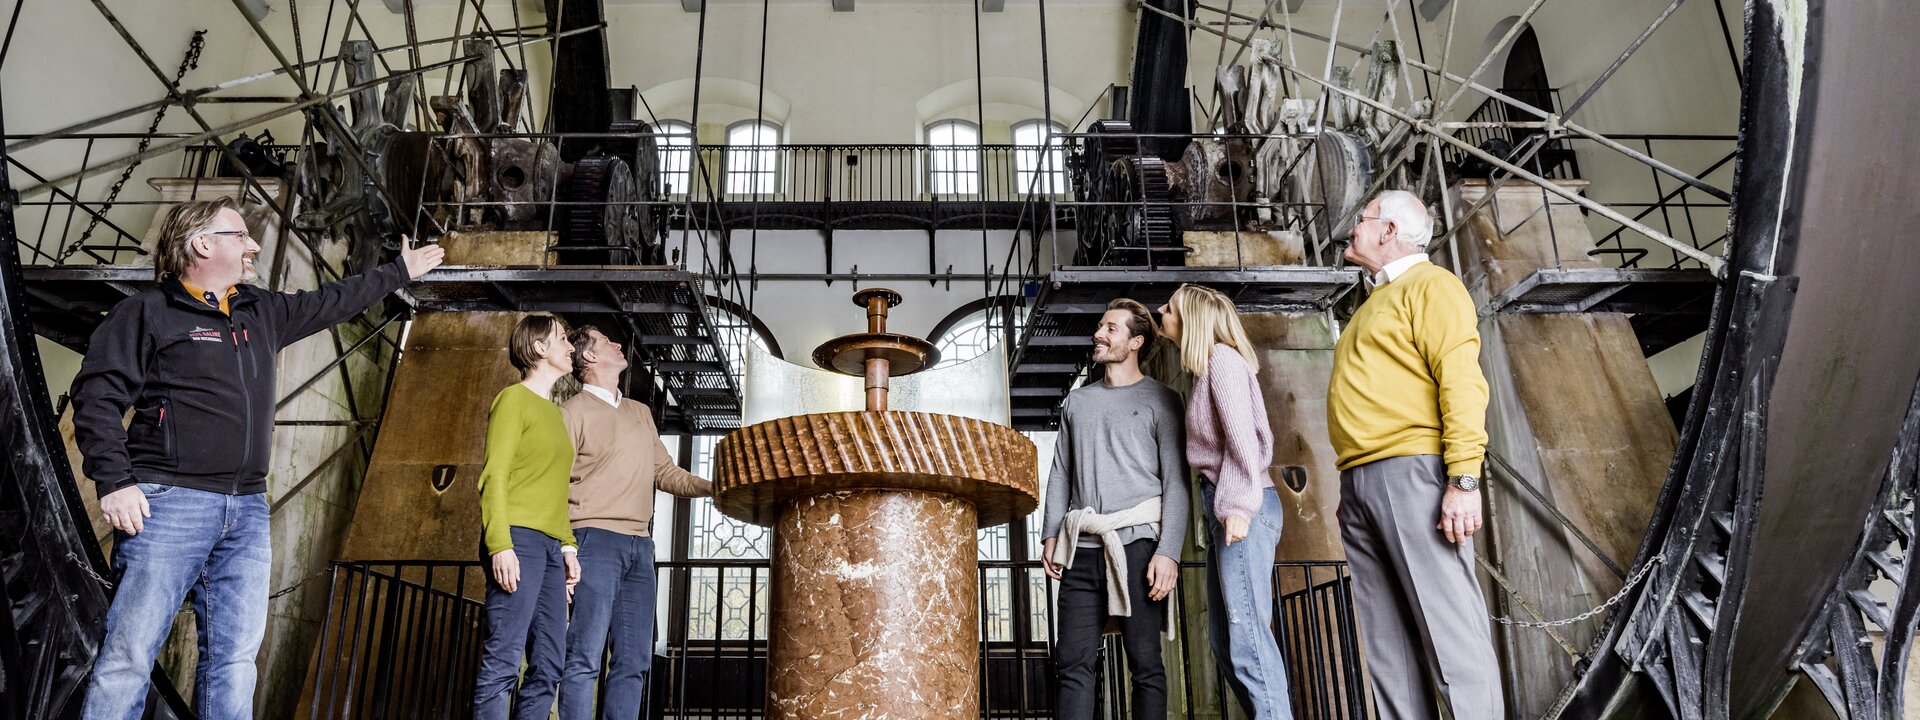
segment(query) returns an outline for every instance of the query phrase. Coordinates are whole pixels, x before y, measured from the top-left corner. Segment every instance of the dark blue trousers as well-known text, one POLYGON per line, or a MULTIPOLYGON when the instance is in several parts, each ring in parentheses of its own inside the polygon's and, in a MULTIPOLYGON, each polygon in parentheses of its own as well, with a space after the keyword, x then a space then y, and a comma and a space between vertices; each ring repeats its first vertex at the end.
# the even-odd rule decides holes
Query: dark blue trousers
POLYGON ((551 713, 562 666, 567 619, 567 605, 565 568, 560 542, 543 532, 517 526, 511 528, 511 537, 521 570, 517 591, 508 593, 493 579, 489 555, 482 546, 481 557, 489 562, 487 569, 486 629, 480 666, 475 681, 475 718, 482 720, 506 720, 510 717, 543 719, 551 713), (523 655, 526 666, 524 678, 519 676, 523 655))
POLYGON ((595 684, 600 682, 600 718, 638 719, 645 704, 647 680, 653 658, 652 635, 656 602, 655 546, 652 537, 625 534, 597 528, 576 528, 582 581, 576 586, 560 700, 560 720, 591 720, 594 716, 595 684), (600 676, 605 657, 606 677, 600 676))

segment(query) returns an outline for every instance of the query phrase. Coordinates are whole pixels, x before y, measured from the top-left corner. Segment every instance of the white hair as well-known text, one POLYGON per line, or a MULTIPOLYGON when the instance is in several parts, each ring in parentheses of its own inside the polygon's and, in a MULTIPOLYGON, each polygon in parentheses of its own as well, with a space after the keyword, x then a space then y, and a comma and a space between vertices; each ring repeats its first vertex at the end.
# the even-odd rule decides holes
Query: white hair
POLYGON ((1376 197, 1381 218, 1394 223, 1396 227, 1396 239, 1405 245, 1416 248, 1425 248, 1432 239, 1433 220, 1424 204, 1416 194, 1402 190, 1387 190, 1376 197))

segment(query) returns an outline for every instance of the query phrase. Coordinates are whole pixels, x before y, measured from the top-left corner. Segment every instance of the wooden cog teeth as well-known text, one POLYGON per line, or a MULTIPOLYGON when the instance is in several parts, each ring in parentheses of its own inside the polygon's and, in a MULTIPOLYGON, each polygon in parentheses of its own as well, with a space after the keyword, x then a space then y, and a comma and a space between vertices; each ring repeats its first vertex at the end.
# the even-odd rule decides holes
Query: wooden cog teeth
POLYGON ((842 489, 883 488, 945 492, 980 504, 982 524, 995 524, 1032 511, 1038 500, 1036 450, 1030 441, 1013 429, 971 418, 912 412, 836 412, 782 418, 752 425, 725 438, 716 449, 716 500, 729 515, 770 522, 772 508, 780 501, 842 489))

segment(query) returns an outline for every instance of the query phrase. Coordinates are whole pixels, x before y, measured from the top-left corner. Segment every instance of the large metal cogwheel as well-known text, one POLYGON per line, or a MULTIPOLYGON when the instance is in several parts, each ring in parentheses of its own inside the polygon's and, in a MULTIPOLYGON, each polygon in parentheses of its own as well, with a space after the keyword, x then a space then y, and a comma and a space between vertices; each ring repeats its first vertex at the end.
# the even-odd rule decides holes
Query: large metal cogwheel
POLYGON ((1145 263, 1149 254, 1154 254, 1154 264, 1181 264, 1182 257, 1178 234, 1178 220, 1165 162, 1153 156, 1136 156, 1115 162, 1115 168, 1122 181, 1119 185, 1120 199, 1130 203, 1115 214, 1122 224, 1112 238, 1109 255, 1128 264, 1145 263))
POLYGON ((1140 139, 1132 136, 1133 130, 1129 122, 1122 120, 1098 120, 1089 125, 1089 133, 1101 135, 1118 135, 1122 137, 1112 137, 1086 138, 1086 145, 1095 157, 1107 161, 1111 161, 1142 154, 1140 139))
POLYGON ((1125 222, 1117 205, 1102 204, 1119 201, 1123 194, 1120 188, 1121 180, 1116 169, 1116 162, 1140 153, 1138 139, 1129 136, 1132 131, 1128 122, 1121 120, 1101 120, 1091 124, 1088 129, 1090 136, 1082 138, 1068 162, 1077 199, 1088 204, 1076 208, 1079 243, 1075 264, 1100 264, 1108 249, 1123 235, 1125 222), (1100 137, 1105 135, 1120 135, 1120 137, 1100 137))
MULTIPOLYGON (((642 199, 626 160, 609 155, 597 154, 582 159, 574 165, 573 173, 561 195, 563 221, 559 223, 561 245, 570 248, 597 247, 628 247, 640 252, 644 241, 641 218, 649 206, 638 204, 642 199)), ((637 258, 609 250, 605 253, 576 251, 568 254, 582 262, 601 264, 629 264, 639 262, 637 258)))
POLYGON ((653 135, 656 131, 652 125, 642 120, 621 120, 611 123, 608 132, 625 136, 610 139, 606 142, 604 153, 626 161, 633 176, 636 189, 644 200, 658 200, 659 142, 653 135))
POLYGON ((1126 121, 1104 120, 1093 123, 1090 132, 1070 161, 1076 195, 1084 204, 1077 209, 1080 245, 1076 263, 1089 265, 1180 264, 1183 252, 1178 243, 1178 218, 1166 163, 1158 158, 1140 154, 1141 144, 1126 121))

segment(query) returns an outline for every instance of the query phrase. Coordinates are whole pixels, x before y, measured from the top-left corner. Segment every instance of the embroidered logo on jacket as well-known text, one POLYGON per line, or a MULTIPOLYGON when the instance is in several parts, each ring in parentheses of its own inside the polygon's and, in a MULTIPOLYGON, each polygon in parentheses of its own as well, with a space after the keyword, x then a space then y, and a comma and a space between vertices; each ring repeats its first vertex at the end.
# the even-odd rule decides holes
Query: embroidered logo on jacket
POLYGON ((211 329, 197 326, 187 334, 192 341, 201 341, 218 343, 223 342, 223 336, 222 332, 216 329, 211 329))

